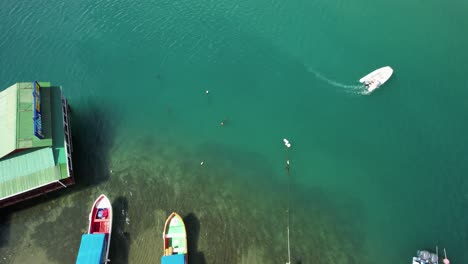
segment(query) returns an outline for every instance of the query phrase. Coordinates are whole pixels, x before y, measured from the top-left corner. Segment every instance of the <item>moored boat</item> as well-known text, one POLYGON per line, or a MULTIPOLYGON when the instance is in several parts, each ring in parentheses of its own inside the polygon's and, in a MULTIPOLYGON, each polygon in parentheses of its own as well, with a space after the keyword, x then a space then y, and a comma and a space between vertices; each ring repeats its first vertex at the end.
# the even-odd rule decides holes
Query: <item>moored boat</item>
POLYGON ((91 208, 91 212, 89 215, 89 222, 88 233, 83 235, 80 246, 77 259, 76 264, 96 264, 109 263, 109 258, 108 260, 112 226, 112 206, 109 199, 105 195, 101 194, 96 200, 91 208))
POLYGON ((167 218, 165 223, 163 235, 164 245, 164 253, 161 259, 161 264, 186 264, 188 260, 187 239, 186 230, 185 225, 181 216, 174 212, 167 218))
POLYGON ((360 79, 359 82, 364 84, 366 87, 369 93, 378 88, 382 85, 391 77, 393 73, 393 69, 391 67, 387 66, 378 69, 368 74, 360 79))
POLYGON ((439 262, 438 251, 436 248, 436 253, 433 253, 429 251, 425 250, 418 250, 416 255, 417 256, 413 257, 413 261, 412 264, 438 264, 439 262))

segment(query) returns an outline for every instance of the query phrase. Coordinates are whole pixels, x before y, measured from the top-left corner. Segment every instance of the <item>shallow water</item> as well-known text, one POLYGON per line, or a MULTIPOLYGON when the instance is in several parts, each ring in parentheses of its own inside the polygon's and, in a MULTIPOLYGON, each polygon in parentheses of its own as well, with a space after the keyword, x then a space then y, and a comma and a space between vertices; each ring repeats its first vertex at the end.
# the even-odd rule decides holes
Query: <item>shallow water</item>
POLYGON ((286 233, 287 183, 291 182, 291 251, 293 263, 405 263, 420 248, 446 247, 452 263, 462 263, 468 256, 467 220, 468 182, 463 176, 468 171, 467 131, 466 116, 468 112, 466 71, 468 67, 466 3, 438 3, 377 2, 307 1, 289 3, 278 1, 193 2, 187 1, 150 1, 135 3, 116 1, 35 2, 2 1, 0 11, 0 86, 5 88, 15 82, 41 80, 62 86, 72 108, 75 165, 77 185, 1 211, 0 263, 74 263, 82 233, 86 231, 88 210, 99 193, 107 194, 113 202, 115 216, 110 255, 112 263, 158 263, 162 250, 161 234, 165 218, 173 211, 179 212, 188 224, 190 263, 285 263, 287 259, 286 233), (356 80, 374 69, 386 65, 392 66, 396 73, 383 87, 368 96, 356 91, 356 80), (291 160, 291 176, 287 178, 285 166, 286 159, 291 160), (292 148, 287 151, 282 143, 283 137, 291 140, 292 148), (368 38, 374 32, 381 32, 378 37, 368 38))

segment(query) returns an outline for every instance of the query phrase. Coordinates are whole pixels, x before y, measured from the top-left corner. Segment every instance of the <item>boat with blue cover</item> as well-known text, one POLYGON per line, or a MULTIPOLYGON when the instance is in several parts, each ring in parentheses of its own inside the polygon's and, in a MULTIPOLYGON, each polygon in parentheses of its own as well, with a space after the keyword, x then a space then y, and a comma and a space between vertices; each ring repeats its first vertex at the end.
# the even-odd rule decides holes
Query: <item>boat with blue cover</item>
POLYGON ((104 195, 100 195, 94 203, 89 216, 89 222, 88 233, 83 235, 81 241, 76 263, 77 264, 104 264, 109 262, 108 256, 110 244, 112 225, 112 207, 108 198, 104 195))
POLYGON ((165 223, 163 235, 164 245, 164 254, 161 259, 161 264, 188 264, 187 238, 185 225, 181 216, 174 212, 168 217, 165 223))
POLYGON ((106 240, 104 234, 84 234, 82 237, 77 259, 76 264, 101 264, 105 258, 106 240))

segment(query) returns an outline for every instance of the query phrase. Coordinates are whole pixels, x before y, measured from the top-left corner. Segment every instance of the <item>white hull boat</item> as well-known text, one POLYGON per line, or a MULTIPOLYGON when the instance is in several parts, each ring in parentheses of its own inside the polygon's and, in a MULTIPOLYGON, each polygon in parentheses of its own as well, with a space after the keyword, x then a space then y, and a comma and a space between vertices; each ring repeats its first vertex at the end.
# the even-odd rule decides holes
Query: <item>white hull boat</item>
POLYGON ((88 233, 83 235, 81 241, 76 263, 77 264, 106 264, 110 261, 108 258, 110 245, 112 226, 112 220, 113 216, 112 211, 112 206, 110 200, 104 195, 102 193, 94 203, 91 209, 91 213, 89 215, 89 222, 88 233))
POLYGON ((382 85, 391 77, 393 73, 393 69, 391 67, 387 66, 378 69, 368 74, 360 79, 359 82, 364 84, 367 89, 369 93, 380 87, 382 85))

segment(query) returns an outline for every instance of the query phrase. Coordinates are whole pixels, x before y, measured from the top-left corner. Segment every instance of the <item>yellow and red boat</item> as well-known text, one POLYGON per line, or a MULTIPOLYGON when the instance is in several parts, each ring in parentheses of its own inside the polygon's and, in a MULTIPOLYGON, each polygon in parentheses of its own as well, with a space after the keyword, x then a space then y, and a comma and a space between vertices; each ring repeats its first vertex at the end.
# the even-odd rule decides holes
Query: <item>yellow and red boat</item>
POLYGON ((185 225, 183 220, 181 216, 174 212, 167 218, 165 223, 163 235, 164 245, 164 254, 161 259, 161 264, 187 264, 188 262, 187 237, 185 225))

